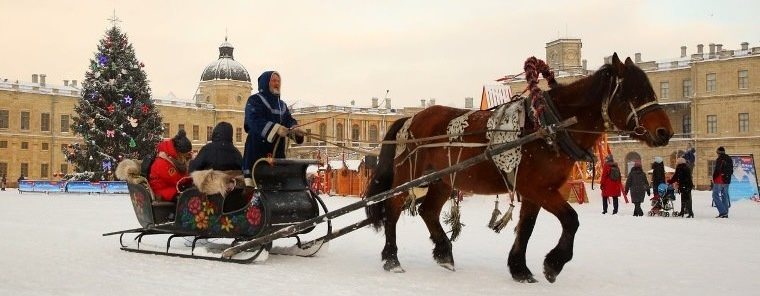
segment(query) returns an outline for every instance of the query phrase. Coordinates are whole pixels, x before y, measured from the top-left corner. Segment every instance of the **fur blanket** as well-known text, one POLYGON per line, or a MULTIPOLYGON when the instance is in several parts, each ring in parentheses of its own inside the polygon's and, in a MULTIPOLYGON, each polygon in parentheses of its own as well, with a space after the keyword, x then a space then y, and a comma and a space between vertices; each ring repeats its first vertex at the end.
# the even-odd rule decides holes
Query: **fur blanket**
POLYGON ((231 191, 236 187, 240 187, 244 185, 242 174, 240 171, 225 171, 204 170, 191 173, 191 177, 195 186, 197 187, 199 191, 207 195, 220 194, 225 198, 227 193, 231 191))
POLYGON ((125 159, 118 164, 115 174, 118 179, 126 181, 132 184, 140 184, 142 183, 147 184, 147 180, 142 176, 140 174, 141 160, 125 159))

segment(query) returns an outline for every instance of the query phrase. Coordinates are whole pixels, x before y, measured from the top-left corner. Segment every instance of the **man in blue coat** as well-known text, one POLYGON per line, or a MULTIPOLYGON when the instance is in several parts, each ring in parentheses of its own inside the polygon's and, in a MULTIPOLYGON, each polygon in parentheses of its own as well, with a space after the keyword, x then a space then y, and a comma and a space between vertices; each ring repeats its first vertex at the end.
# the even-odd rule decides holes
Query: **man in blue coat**
POLYGON ((305 132, 299 128, 295 128, 297 122, 292 116, 285 102, 280 99, 280 91, 281 79, 279 73, 272 71, 267 71, 258 76, 258 92, 248 98, 245 109, 244 128, 247 134, 242 167, 244 175, 246 186, 253 186, 252 173, 253 165, 258 159, 270 156, 277 158, 285 158, 285 137, 290 137, 298 143, 303 143, 305 132), (276 152, 274 145, 279 142, 276 152))

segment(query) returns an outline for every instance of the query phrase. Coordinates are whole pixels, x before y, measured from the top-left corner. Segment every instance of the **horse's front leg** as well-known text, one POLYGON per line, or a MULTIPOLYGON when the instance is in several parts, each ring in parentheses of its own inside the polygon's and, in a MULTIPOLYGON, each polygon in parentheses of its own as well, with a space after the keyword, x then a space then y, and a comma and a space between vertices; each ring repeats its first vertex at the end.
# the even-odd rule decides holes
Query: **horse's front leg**
POLYGON ((562 228, 562 233, 557 245, 547 254, 544 263, 544 275, 549 282, 554 282, 566 263, 572 259, 573 255, 573 247, 575 234, 579 226, 578 216, 575 210, 562 197, 558 192, 554 192, 544 203, 543 208, 550 212, 557 217, 561 224, 562 228))
POLYGON ((455 268, 452 250, 452 245, 449 238, 446 234, 440 222, 440 215, 442 208, 448 199, 451 190, 447 185, 442 182, 429 185, 428 191, 419 209, 420 214, 426 225, 430 233, 430 238, 435 245, 433 252, 433 257, 439 265, 454 272, 455 268))
POLYGON ((396 242, 396 226, 403 208, 403 206, 406 195, 401 195, 385 201, 385 209, 386 213, 385 217, 384 226, 386 241, 384 248, 382 252, 383 268, 387 271, 398 273, 406 272, 401 266, 397 255, 398 249, 396 242))
POLYGON ((519 282, 524 282, 533 283, 537 282, 528 268, 526 264, 526 251, 527 245, 535 225, 540 206, 536 205, 524 197, 521 205, 520 218, 517 227, 515 240, 509 255, 508 264, 513 279, 519 282))

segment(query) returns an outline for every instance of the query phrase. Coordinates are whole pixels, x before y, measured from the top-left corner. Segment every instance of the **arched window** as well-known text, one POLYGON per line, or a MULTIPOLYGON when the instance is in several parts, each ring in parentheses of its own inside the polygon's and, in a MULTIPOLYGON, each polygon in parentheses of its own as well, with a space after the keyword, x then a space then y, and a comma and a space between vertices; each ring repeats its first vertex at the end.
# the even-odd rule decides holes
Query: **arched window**
POLYGON ((360 133, 360 129, 358 124, 354 124, 352 127, 351 134, 352 141, 359 141, 360 133))
POLYGON ((335 136, 337 141, 343 141, 344 136, 343 135, 344 130, 343 125, 342 123, 338 123, 336 126, 335 136))
POLYGON ((327 127, 325 123, 320 123, 319 130, 319 134, 322 139, 325 139, 326 135, 326 131, 327 127))
POLYGON ((369 141, 373 143, 379 142, 378 141, 378 129, 376 125, 370 125, 369 130, 369 141))

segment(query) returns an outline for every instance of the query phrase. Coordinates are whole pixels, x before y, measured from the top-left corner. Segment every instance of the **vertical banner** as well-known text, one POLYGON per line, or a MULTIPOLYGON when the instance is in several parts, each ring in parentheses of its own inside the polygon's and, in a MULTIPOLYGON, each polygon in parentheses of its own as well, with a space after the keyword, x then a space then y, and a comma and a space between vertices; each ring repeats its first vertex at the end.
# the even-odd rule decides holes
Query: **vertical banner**
POLYGON ((758 199, 759 194, 757 174, 753 156, 752 154, 746 154, 744 155, 730 155, 733 161, 734 170, 729 187, 729 195, 731 200, 754 199, 758 199))

